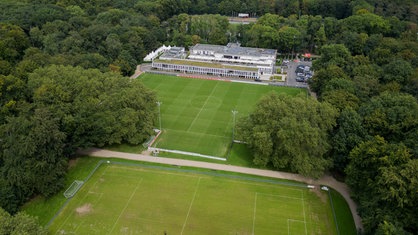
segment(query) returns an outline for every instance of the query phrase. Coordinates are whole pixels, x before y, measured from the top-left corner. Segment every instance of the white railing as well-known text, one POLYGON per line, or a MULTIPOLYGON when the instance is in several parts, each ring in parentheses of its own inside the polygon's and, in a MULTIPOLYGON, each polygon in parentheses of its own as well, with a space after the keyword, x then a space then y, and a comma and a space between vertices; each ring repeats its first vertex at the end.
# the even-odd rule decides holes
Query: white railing
POLYGON ((162 46, 156 50, 149 53, 144 59, 144 61, 148 61, 149 62, 153 60, 161 54, 166 51, 171 49, 171 46, 166 46, 164 45, 162 46))

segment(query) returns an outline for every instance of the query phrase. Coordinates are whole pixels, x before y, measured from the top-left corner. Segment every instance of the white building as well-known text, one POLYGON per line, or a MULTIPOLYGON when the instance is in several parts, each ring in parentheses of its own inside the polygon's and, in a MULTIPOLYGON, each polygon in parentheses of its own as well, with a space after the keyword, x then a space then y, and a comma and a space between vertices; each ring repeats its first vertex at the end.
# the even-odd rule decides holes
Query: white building
POLYGON ((159 58, 159 60, 153 60, 152 68, 171 71, 178 71, 188 73, 194 73, 245 78, 254 79, 259 79, 266 75, 270 75, 274 73, 274 67, 276 60, 277 51, 272 49, 242 47, 236 43, 230 43, 226 46, 203 44, 198 44, 190 48, 189 56, 182 47, 173 47, 169 50, 165 51, 159 58))

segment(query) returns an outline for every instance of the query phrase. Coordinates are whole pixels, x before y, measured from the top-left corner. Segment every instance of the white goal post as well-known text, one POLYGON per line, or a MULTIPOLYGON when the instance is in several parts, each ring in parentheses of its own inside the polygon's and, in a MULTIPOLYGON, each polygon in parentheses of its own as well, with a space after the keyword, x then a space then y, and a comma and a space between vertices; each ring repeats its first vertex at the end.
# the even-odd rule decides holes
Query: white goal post
POLYGON ((67 199, 73 197, 76 193, 81 187, 84 183, 84 181, 76 180, 67 188, 67 189, 64 193, 64 195, 67 199))

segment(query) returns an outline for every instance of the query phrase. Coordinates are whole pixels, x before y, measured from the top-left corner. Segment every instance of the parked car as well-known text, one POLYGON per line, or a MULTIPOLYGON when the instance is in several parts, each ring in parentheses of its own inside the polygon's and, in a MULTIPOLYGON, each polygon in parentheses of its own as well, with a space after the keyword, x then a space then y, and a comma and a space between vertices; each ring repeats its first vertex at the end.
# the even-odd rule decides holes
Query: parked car
POLYGON ((299 82, 304 82, 305 80, 305 78, 300 76, 298 76, 297 78, 296 76, 296 81, 299 82))
POLYGON ((298 73, 304 73, 304 70, 305 66, 303 65, 298 65, 296 68, 295 72, 298 73))

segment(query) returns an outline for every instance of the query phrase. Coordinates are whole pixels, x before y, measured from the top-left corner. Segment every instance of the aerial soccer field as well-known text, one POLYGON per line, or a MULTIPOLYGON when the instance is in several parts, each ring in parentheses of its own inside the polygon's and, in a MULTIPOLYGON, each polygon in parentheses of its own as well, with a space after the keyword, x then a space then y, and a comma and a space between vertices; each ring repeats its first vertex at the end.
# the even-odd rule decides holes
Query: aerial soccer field
POLYGON ((302 184, 248 176, 186 170, 174 167, 166 167, 148 166, 137 164, 103 163, 91 177, 65 206, 49 227, 51 234, 264 234, 281 234, 285 235, 294 234, 302 235, 313 234, 336 234, 336 229, 331 210, 328 194, 322 191, 313 191, 302 184))
MULTIPOLYGON (((221 81, 186 78, 148 73, 149 74, 143 74, 140 78, 146 86, 157 92, 159 102, 161 102, 161 124, 163 132, 154 144, 154 147, 190 152, 219 157, 225 157, 232 140, 232 132, 234 120, 233 110, 237 111, 235 116, 236 120, 249 114, 253 109, 258 100, 264 95, 270 92, 285 93, 291 95, 295 95, 306 92, 306 90, 294 88, 271 86, 258 85, 221 81)), ((159 129, 159 123, 156 119, 157 127, 159 129)))

